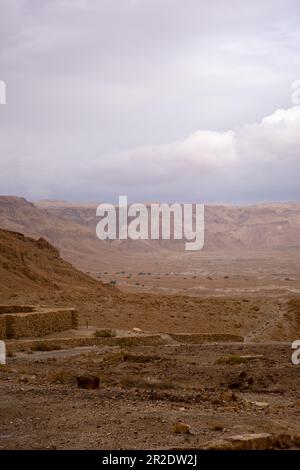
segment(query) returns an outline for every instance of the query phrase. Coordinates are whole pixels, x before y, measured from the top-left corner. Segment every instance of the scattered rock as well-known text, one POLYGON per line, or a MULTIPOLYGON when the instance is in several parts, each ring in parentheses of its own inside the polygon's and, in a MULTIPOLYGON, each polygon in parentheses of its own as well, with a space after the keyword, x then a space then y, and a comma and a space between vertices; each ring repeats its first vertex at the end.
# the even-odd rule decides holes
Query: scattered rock
POLYGON ((248 377, 246 372, 244 371, 242 371, 237 377, 228 384, 229 389, 237 389, 241 390, 250 387, 248 386, 253 384, 253 382, 254 382, 252 377, 248 377))
POLYGON ((256 434, 249 434, 233 436, 226 439, 233 444, 233 448, 236 450, 265 450, 273 448, 273 439, 271 434, 265 433, 258 433, 256 434))
POLYGON ((205 450, 234 450, 233 444, 228 441, 224 440, 216 440, 209 443, 202 448, 205 450))
POLYGON ((100 379, 96 376, 85 374, 87 375, 81 375, 76 377, 77 384, 79 388, 88 389, 96 389, 99 387, 100 383, 100 379))
POLYGON ((258 407, 259 408, 267 408, 269 405, 269 403, 265 402, 251 401, 247 402, 250 403, 258 407))
POLYGON ((223 431, 224 429, 223 425, 219 424, 217 424, 213 426, 212 429, 214 431, 223 431))
POLYGON ((265 450, 273 448, 273 439, 271 434, 262 433, 260 434, 248 434, 240 435, 229 437, 225 439, 213 441, 209 443, 202 448, 205 450, 265 450))
POLYGON ((183 434, 191 434, 190 427, 189 425, 181 421, 177 421, 179 422, 174 423, 172 428, 172 432, 174 433, 183 434))
POLYGON ((224 390, 220 395, 220 399, 223 401, 228 402, 233 401, 237 401, 237 397, 236 396, 232 391, 233 390, 224 390))
POLYGON ((293 444, 293 439, 291 435, 289 434, 282 433, 275 436, 273 442, 274 446, 280 449, 286 449, 290 448, 293 444))
POLYGON ((133 331, 137 333, 141 333, 143 331, 139 328, 135 327, 134 326, 133 331))
POLYGON ((295 435, 297 436, 293 436, 293 440, 294 444, 296 447, 300 447, 300 435, 295 435))
POLYGON ((244 388, 245 384, 245 383, 239 380, 236 379, 232 381, 228 384, 229 389, 240 389, 244 388))
POLYGON ((215 399, 212 399, 211 403, 214 405, 222 405, 223 402, 221 402, 223 401, 217 398, 213 398, 215 399))
POLYGON ((24 383, 28 383, 29 379, 27 378, 29 377, 23 376, 20 377, 20 382, 24 383))

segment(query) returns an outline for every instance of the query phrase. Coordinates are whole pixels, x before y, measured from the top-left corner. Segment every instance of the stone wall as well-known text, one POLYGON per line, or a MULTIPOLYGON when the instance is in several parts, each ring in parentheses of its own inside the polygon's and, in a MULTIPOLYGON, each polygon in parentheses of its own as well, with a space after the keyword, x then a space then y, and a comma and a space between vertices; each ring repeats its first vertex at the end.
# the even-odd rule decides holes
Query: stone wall
POLYGON ((37 309, 35 308, 37 307, 30 305, 0 305, 0 314, 13 313, 31 312, 37 309))
POLYGON ((118 345, 122 347, 126 347, 142 345, 150 345, 165 344, 165 340, 158 334, 157 335, 153 334, 153 335, 119 337, 80 337, 58 338, 28 339, 18 340, 10 339, 6 343, 8 353, 12 353, 20 351, 41 350, 48 351, 59 349, 66 349, 87 346, 114 346, 118 345))
POLYGON ((232 334, 222 333, 193 334, 185 333, 179 334, 181 333, 168 333, 174 340, 185 343, 194 343, 198 344, 210 342, 243 342, 244 338, 241 336, 232 334))
POLYGON ((78 319, 76 309, 53 309, 36 307, 30 307, 24 311, 24 307, 20 307, 18 312, 16 309, 11 309, 14 313, 3 312, 5 309, 1 305, 0 316, 0 339, 40 337, 53 333, 78 328, 78 319))

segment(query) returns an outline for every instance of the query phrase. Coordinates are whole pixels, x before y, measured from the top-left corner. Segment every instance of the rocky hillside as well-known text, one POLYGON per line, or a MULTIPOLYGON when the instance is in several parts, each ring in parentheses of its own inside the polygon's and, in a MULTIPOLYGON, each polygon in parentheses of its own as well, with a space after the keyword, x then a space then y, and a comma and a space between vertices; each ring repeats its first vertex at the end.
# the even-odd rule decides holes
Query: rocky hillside
POLYGON ((57 291, 61 293, 66 292, 82 293, 87 292, 103 292, 107 291, 110 293, 112 289, 93 279, 75 268, 69 263, 61 258, 58 250, 43 238, 35 239, 27 237, 20 233, 8 231, 0 229, 0 293, 3 298, 9 294, 33 292, 44 293, 57 291))

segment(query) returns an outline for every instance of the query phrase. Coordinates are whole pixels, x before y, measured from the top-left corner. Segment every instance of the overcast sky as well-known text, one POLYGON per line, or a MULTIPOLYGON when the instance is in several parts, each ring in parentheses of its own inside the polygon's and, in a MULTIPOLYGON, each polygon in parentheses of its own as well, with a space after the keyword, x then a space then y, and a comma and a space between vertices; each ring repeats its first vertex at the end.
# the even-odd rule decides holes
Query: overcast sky
POLYGON ((98 201, 117 202, 118 194, 127 194, 132 202, 145 200, 250 203, 258 201, 300 200, 300 106, 294 106, 291 101, 292 83, 300 78, 300 0, 204 0, 0 0, 0 77, 7 85, 7 105, 0 105, 0 193, 24 196, 29 199, 64 199, 76 201, 98 201))

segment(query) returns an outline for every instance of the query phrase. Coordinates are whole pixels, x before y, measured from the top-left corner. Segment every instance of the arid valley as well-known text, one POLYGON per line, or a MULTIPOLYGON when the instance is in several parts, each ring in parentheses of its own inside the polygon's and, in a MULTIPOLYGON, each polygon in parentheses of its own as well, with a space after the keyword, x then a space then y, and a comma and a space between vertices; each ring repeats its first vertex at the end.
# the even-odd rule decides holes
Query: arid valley
POLYGON ((296 448, 300 445, 300 367, 292 363, 292 342, 300 338, 300 203, 263 204, 254 206, 210 206, 206 207, 205 246, 199 253, 187 253, 174 241, 100 242, 95 235, 95 205, 71 204, 60 201, 29 202, 22 198, 3 196, 0 201, 0 331, 7 347, 7 364, 0 366, 0 449, 203 449, 247 449, 296 448))

